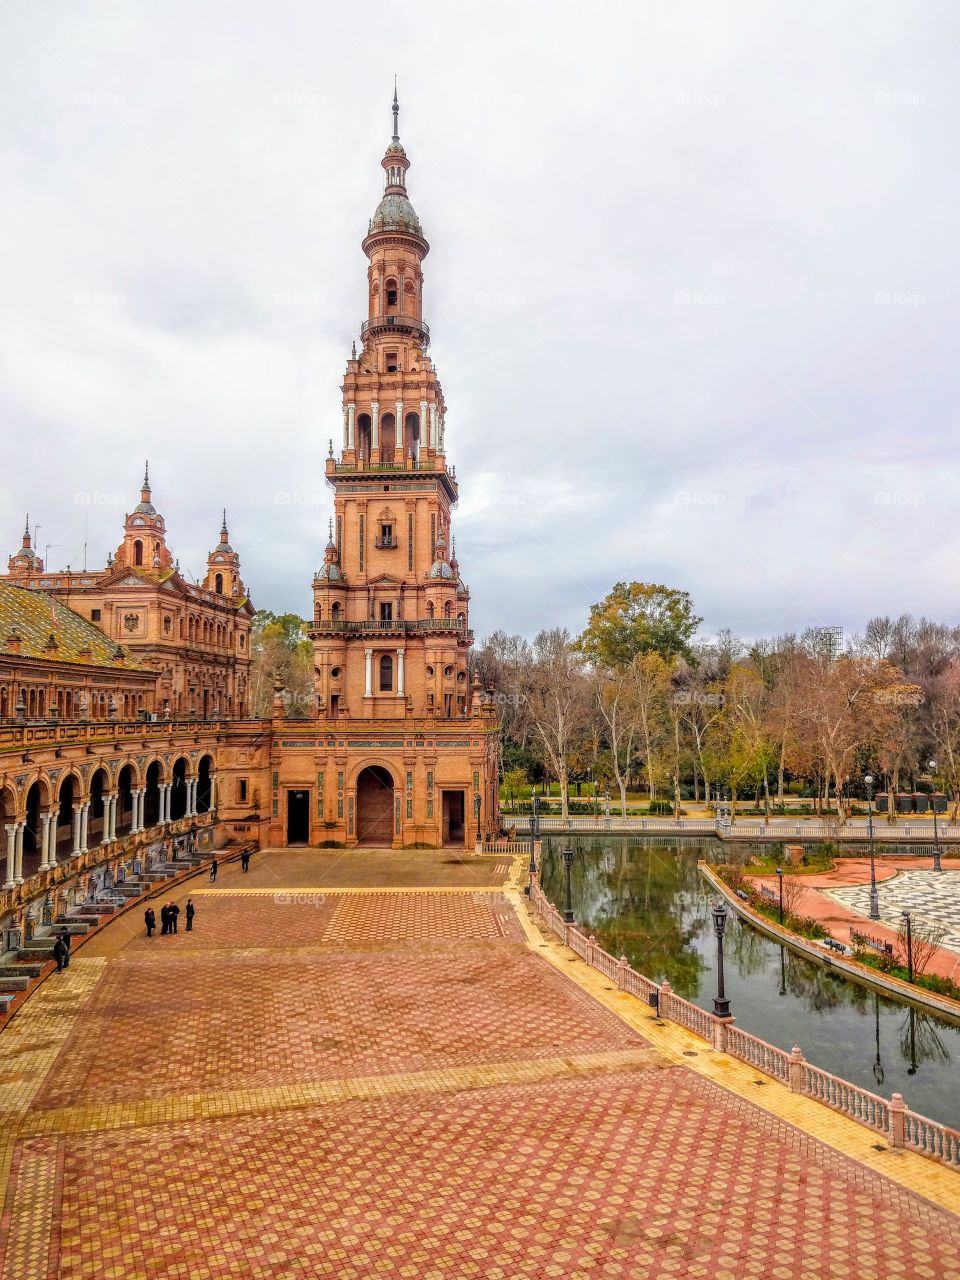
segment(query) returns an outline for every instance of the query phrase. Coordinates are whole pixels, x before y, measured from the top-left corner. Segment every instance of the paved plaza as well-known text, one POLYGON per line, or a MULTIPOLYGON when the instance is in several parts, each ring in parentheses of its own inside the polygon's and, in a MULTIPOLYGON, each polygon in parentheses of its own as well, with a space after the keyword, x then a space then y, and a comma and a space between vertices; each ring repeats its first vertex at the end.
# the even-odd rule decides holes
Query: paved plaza
POLYGON ((68 971, 45 982, 0 1035, 0 1175, 5 1183, 0 1280, 214 1280, 218 1278, 451 1278, 790 1277, 960 1277, 960 1178, 917 1156, 885 1149, 871 1132, 709 1050, 681 1029, 657 1026, 649 1011, 538 933, 508 882, 521 863, 367 851, 347 856, 307 850, 258 854, 248 875, 225 865, 215 886, 200 877, 176 892, 197 906, 195 932, 145 938, 138 910, 117 920, 78 949, 68 971))
MULTIPOLYGON (((945 928, 944 946, 960 953, 960 870, 952 868, 939 873, 929 869, 901 869, 893 876, 878 880, 878 896, 881 921, 895 929, 901 928, 903 910, 910 911, 917 922, 922 921, 945 928)), ((869 883, 829 889, 829 896, 862 916, 869 916, 869 883)))

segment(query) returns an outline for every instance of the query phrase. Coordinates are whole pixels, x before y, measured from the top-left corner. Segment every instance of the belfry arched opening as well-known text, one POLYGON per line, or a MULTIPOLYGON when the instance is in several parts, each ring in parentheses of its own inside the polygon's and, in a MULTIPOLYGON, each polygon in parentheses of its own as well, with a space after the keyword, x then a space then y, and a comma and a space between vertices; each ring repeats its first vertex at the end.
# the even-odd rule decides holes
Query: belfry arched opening
POLYGON ((368 766, 358 774, 356 790, 357 818, 357 841, 360 845, 390 847, 393 841, 394 782, 390 772, 382 766, 368 766))

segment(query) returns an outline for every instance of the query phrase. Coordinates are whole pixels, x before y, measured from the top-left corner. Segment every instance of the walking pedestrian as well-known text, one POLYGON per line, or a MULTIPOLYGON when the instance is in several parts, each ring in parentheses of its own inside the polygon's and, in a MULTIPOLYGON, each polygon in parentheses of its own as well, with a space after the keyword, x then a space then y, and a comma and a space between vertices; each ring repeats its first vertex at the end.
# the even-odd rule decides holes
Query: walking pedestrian
POLYGON ((195 910, 192 899, 188 898, 186 904, 185 910, 186 922, 186 931, 192 931, 193 925, 193 921, 195 914, 195 910))
POLYGON ((250 860, 250 852, 248 848, 243 848, 241 855, 241 865, 243 873, 247 873, 250 860))
POLYGON ((175 902, 171 902, 170 907, 170 914, 172 930, 174 934, 178 933, 178 917, 180 912, 180 908, 175 902))
POLYGON ((65 966, 64 961, 66 951, 61 936, 57 934, 53 949, 52 954, 57 966, 57 973, 61 972, 65 966))
POLYGON ((170 930, 170 919, 169 904, 164 904, 161 908, 160 916, 161 918, 161 936, 169 934, 170 930))
POLYGON ((189 846, 190 852, 196 854, 198 843, 196 824, 191 824, 189 832, 189 846))
POLYGON ((71 936, 65 926, 61 931, 59 935, 64 947, 64 957, 63 968, 69 967, 70 960, 71 936))
POLYGON ((211 863, 210 870, 210 881, 215 882, 217 878, 218 864, 216 857, 214 856, 211 863))
POLYGON ((148 906, 144 913, 144 917, 146 928, 147 938, 152 937, 156 926, 156 917, 153 908, 148 906))

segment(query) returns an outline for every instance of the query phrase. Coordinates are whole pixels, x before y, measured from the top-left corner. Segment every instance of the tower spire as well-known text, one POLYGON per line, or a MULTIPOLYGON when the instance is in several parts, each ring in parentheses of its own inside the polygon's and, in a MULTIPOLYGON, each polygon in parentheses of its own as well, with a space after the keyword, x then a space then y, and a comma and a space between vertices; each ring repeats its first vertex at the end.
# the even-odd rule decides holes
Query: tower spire
POLYGON ((393 118, 393 130, 392 141, 395 145, 399 143, 398 119, 399 113, 399 109, 397 89, 397 80, 395 75, 395 82, 392 108, 393 118))

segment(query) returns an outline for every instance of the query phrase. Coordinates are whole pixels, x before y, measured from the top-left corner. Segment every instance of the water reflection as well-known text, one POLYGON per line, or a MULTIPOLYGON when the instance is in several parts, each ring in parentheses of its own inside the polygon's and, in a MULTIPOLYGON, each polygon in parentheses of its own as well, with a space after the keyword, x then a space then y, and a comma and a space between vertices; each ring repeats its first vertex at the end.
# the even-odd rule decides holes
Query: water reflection
MULTIPOLYGON (((812 1063, 885 1096, 899 1090, 913 1109, 960 1128, 960 1080, 954 1064, 960 1057, 960 1028, 934 1016, 902 1005, 794 954, 732 917, 725 936, 726 990, 737 1025, 787 1050, 797 1043, 812 1063)), ((722 862, 726 849, 717 842, 664 838, 586 836, 574 841, 573 896, 575 916, 615 956, 625 955, 634 967, 708 1010, 715 994, 715 940, 710 916, 711 894, 695 865, 701 856, 722 862)), ((556 904, 563 897, 560 849, 568 840, 546 839, 541 870, 544 889, 556 904)))

